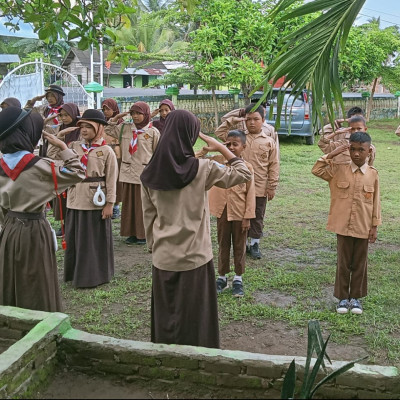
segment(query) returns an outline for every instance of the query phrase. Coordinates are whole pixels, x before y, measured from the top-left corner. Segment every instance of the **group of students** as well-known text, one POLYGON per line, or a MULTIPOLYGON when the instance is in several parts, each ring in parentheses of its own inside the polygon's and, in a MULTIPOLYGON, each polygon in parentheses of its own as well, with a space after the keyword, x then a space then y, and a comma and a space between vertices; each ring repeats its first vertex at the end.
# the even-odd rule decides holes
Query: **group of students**
MULTIPOLYGON (((65 236, 64 279, 73 283, 74 287, 95 287, 110 280, 114 272, 114 265, 111 217, 118 212, 115 207, 121 201, 121 236, 127 236, 126 244, 146 244, 152 256, 151 338, 153 342, 219 347, 217 295, 229 287, 227 275, 230 271, 230 248, 233 243, 234 264, 233 297, 244 296, 242 276, 244 272, 246 252, 254 259, 261 259, 260 246, 267 202, 274 198, 279 179, 279 142, 274 128, 265 123, 265 109, 261 106, 235 110, 225 116, 215 133, 222 142, 201 133, 199 120, 187 110, 176 110, 169 100, 161 101, 159 109, 152 113, 146 102, 135 102, 127 113, 120 113, 116 100, 108 99, 102 103, 103 112, 87 109, 81 117, 75 104, 62 102, 63 89, 51 84, 45 94, 29 101, 26 107, 6 104, 0 116, 0 205, 4 215, 0 237, 0 304, 50 311, 60 311, 62 307, 58 288, 54 233, 45 217, 46 203, 56 198, 52 206, 59 211, 61 220, 65 219, 65 236), (219 249, 217 280, 215 276, 210 230, 210 211, 216 217, 219 249), (207 144, 195 155, 193 147, 199 137, 207 144), (35 109, 33 104, 44 96, 49 104, 35 109), (42 137, 39 157, 34 155, 34 148, 42 137), (159 121, 151 121, 157 112, 161 114, 159 121), (123 120, 129 114, 133 122, 123 120), (208 156, 209 151, 221 154, 208 156)), ((320 146, 327 154, 316 162, 312 172, 330 183, 332 199, 328 228, 338 234, 338 263, 334 295, 339 299, 338 312, 362 313, 359 298, 366 295, 366 247, 376 239, 376 227, 381 223, 378 174, 371 165, 375 154, 363 119, 356 115, 349 120, 349 128, 325 127, 320 146)))

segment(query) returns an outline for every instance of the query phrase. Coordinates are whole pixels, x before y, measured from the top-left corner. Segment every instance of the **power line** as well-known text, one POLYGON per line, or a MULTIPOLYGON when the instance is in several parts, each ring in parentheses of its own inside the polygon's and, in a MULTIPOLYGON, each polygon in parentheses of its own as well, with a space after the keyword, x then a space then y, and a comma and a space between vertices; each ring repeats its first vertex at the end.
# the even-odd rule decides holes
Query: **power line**
POLYGON ((399 18, 400 18, 400 16, 395 15, 390 13, 388 13, 381 11, 376 10, 365 7, 364 8, 364 9, 376 12, 382 14, 384 14, 399 18))
MULTIPOLYGON (((380 19, 380 21, 392 24, 394 26, 399 26, 400 24, 398 21, 396 24, 396 22, 384 20, 385 19, 380 19)), ((375 16, 368 15, 360 13, 357 15, 359 15, 371 18, 378 18, 375 16)))

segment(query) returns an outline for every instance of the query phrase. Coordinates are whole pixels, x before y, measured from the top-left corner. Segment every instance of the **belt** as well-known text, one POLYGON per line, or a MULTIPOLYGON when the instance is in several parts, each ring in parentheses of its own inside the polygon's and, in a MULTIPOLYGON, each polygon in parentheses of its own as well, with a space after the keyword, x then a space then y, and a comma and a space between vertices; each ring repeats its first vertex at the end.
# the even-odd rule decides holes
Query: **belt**
POLYGON ((20 219, 36 220, 45 219, 45 215, 43 212, 39 213, 32 213, 20 212, 9 210, 6 215, 10 217, 14 217, 20 219))
POLYGON ((81 182, 85 183, 86 182, 101 182, 106 181, 106 179, 103 175, 103 177, 88 177, 81 181, 81 182))

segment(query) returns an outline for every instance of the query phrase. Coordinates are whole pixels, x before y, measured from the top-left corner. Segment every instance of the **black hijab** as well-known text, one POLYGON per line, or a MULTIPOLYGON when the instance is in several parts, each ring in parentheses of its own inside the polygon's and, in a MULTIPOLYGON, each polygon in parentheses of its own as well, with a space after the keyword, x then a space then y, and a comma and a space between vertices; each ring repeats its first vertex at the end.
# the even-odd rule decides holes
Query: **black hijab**
POLYGON ((188 185, 196 176, 199 168, 199 160, 195 158, 193 148, 200 131, 200 122, 191 112, 184 110, 176 110, 168 114, 163 134, 149 163, 145 168, 140 177, 143 184, 153 190, 174 190, 181 189, 188 185))
POLYGON ((12 133, 8 135, 5 139, 0 141, 0 150, 3 154, 14 153, 20 151, 28 151, 33 153, 34 149, 38 142, 41 137, 43 126, 43 118, 39 113, 33 112, 22 121, 20 125, 18 125, 12 133))

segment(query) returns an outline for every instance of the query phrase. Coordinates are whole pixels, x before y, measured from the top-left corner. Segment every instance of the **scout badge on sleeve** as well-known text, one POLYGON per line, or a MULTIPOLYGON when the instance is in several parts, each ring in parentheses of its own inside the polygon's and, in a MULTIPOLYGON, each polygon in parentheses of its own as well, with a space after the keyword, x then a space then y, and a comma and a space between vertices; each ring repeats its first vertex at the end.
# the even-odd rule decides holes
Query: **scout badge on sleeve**
POLYGON ((104 193, 101 188, 101 183, 99 183, 99 184, 93 198, 93 203, 97 206, 104 206, 106 202, 105 194, 104 193))

